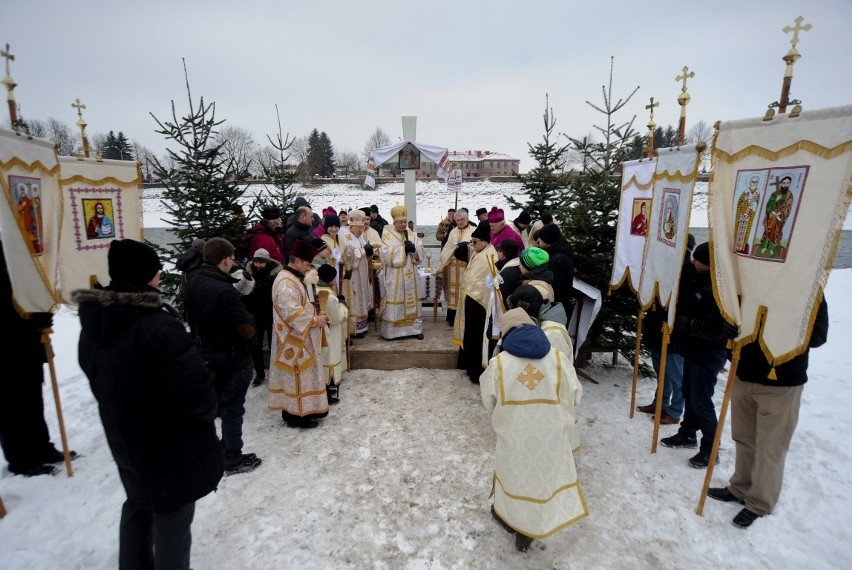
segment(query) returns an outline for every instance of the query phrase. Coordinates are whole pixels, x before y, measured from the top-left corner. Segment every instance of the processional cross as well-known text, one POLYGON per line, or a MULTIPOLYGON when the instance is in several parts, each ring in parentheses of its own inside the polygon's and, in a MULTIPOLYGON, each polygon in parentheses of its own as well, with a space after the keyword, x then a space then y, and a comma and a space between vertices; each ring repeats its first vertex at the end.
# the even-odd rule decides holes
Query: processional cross
POLYGON ((11 124, 12 127, 17 133, 19 125, 16 105, 13 92, 16 85, 10 74, 10 61, 14 61, 15 57, 10 50, 10 46, 7 42, 4 50, 0 50, 0 57, 5 58, 5 76, 2 82, 5 86, 7 90, 7 100, 11 124))
POLYGON ((85 104, 81 103, 80 99, 76 98, 74 103, 70 105, 77 110, 78 118, 77 124, 81 131, 81 135, 83 150, 82 155, 77 157, 78 159, 87 158, 90 156, 90 147, 85 130, 87 125, 82 116, 82 110, 87 108, 85 104))
POLYGON ((648 158, 653 157, 654 151, 654 132, 656 125, 654 121, 654 108, 659 106, 659 102, 654 102, 654 97, 650 97, 650 104, 645 106, 645 108, 650 110, 650 118, 647 126, 649 130, 648 140, 646 152, 648 158))
POLYGON ((687 104, 690 102, 691 98, 687 91, 687 80, 694 77, 695 73, 689 70, 687 66, 684 66, 682 70, 682 75, 676 76, 675 81, 682 81, 681 93, 677 99, 678 102, 681 107, 681 111, 679 125, 679 137, 678 144, 684 144, 685 140, 686 108, 687 104))

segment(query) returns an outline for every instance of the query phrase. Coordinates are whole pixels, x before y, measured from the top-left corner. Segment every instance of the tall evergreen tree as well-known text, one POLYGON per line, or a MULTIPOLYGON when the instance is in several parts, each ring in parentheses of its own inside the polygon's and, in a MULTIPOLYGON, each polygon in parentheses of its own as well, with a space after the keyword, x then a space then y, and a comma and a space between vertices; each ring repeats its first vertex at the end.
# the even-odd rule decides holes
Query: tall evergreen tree
POLYGON ((276 153, 275 159, 261 165, 263 177, 276 189, 272 192, 268 188, 259 196, 264 206, 273 206, 278 207, 285 221, 292 212, 292 205, 296 197, 296 193, 292 188, 293 184, 299 179, 301 166, 294 170, 288 169, 288 162, 290 158, 290 150, 294 143, 295 139, 290 139, 289 134, 283 136, 279 112, 276 104, 276 112, 278 123, 278 132, 274 141, 269 135, 266 136, 276 153))
POLYGON ((553 109, 549 107, 549 98, 546 94, 546 104, 543 118, 545 131, 541 142, 535 145, 528 143, 529 153, 536 161, 536 166, 525 175, 514 173, 517 179, 526 191, 527 199, 523 202, 510 195, 504 196, 512 208, 520 208, 530 213, 533 220, 540 219, 542 212, 552 212, 552 201, 556 193, 567 186, 567 175, 557 169, 564 163, 564 155, 568 152, 570 144, 561 146, 553 140, 556 121, 553 113, 553 109))
MULTIPOLYGON (((591 142, 588 137, 581 139, 570 138, 572 146, 583 155, 587 167, 581 175, 570 177, 566 188, 558 192, 554 199, 554 217, 562 222, 564 232, 573 245, 575 253, 574 266, 576 277, 587 282, 603 292, 607 291, 612 268, 620 197, 620 164, 628 157, 636 133, 632 127, 635 116, 628 122, 617 125, 614 121, 615 114, 623 108, 637 91, 637 86, 626 99, 612 100, 612 65, 611 61, 609 85, 603 87, 603 105, 599 106, 587 101, 588 105, 606 117, 605 127, 594 126, 604 136, 601 142, 591 142)), ((622 354, 632 356, 635 346, 631 336, 635 333, 638 304, 629 289, 622 288, 604 297, 601 310, 589 333, 588 346, 617 348, 622 354)))
POLYGON ((320 159, 320 175, 323 177, 333 177, 335 170, 334 149, 328 136, 325 132, 321 132, 319 139, 320 159))
POLYGON ((117 144, 117 138, 112 130, 107 134, 102 146, 101 154, 104 159, 119 159, 119 150, 117 144))
POLYGON ((309 177, 320 176, 322 171, 322 153, 320 137, 318 130, 315 127, 308 136, 308 144, 306 166, 309 177))
MULTIPOLYGON (((165 259, 172 262, 189 248, 194 238, 208 239, 222 234, 222 228, 230 224, 231 210, 243 193, 240 183, 247 176, 247 172, 238 168, 234 160, 225 158, 220 144, 213 143, 217 127, 225 122, 215 120, 215 103, 205 104, 202 96, 197 106, 193 103, 184 63, 189 112, 179 118, 172 99, 172 120, 162 121, 151 113, 159 128, 156 132, 178 145, 175 149, 167 147, 165 160, 152 158, 154 174, 164 186, 162 205, 173 221, 173 240, 165 247, 157 248, 165 259)), ((178 274, 165 271, 160 285, 166 293, 177 296, 178 274)), ((182 305, 182 299, 177 299, 178 305, 182 305)))
POLYGON ((118 152, 118 159, 123 160, 133 160, 134 158, 133 147, 125 136, 122 131, 119 131, 115 141, 116 149, 118 152))

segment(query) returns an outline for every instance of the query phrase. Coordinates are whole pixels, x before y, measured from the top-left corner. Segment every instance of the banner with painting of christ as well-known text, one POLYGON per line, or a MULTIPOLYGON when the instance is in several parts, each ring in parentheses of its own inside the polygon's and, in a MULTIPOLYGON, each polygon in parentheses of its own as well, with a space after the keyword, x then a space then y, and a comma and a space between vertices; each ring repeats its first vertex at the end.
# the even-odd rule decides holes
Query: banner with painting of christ
POLYGON ((743 344, 757 338, 771 364, 780 364, 796 356, 804 350, 833 261, 852 192, 852 106, 800 113, 798 117, 780 115, 768 122, 758 118, 721 123, 712 152, 714 171, 709 190, 709 221, 715 294, 725 317, 741 326, 736 343, 743 344))
POLYGON ((25 313, 52 311, 61 301, 56 285, 59 250, 59 233, 62 205, 58 182, 59 167, 53 142, 21 135, 5 129, 0 129, 0 185, 3 195, 0 201, 0 230, 4 252, 12 286, 14 301, 25 313))
MULTIPOLYGON (((410 149, 417 153, 423 153, 429 160, 437 165, 437 176, 446 182, 449 175, 450 160, 448 158, 448 150, 445 148, 412 141, 403 141, 383 147, 377 148, 371 151, 368 158, 366 178, 364 184, 375 189, 377 168, 394 157, 401 162, 403 158, 401 151, 405 149, 410 149)), ((409 153, 405 155, 404 161, 408 168, 412 168, 415 160, 418 168, 420 163, 420 154, 413 155, 409 153)))
POLYGON ((140 179, 136 161, 107 160, 99 161, 91 159, 79 160, 69 157, 60 157, 60 188, 64 203, 59 271, 62 296, 67 300, 74 289, 91 287, 95 282, 105 285, 109 283, 107 256, 111 240, 129 238, 142 241, 142 216, 140 179))
POLYGON ((656 302, 668 309, 668 325, 673 328, 680 275, 686 250, 693 193, 701 154, 694 145, 659 149, 655 173, 650 222, 643 256, 642 271, 638 295, 642 309, 648 309, 656 302))
POLYGON ((609 287, 610 291, 619 289, 629 277, 628 283, 635 294, 639 289, 645 243, 648 232, 656 163, 656 158, 630 161, 623 163, 621 194, 612 274, 609 287))

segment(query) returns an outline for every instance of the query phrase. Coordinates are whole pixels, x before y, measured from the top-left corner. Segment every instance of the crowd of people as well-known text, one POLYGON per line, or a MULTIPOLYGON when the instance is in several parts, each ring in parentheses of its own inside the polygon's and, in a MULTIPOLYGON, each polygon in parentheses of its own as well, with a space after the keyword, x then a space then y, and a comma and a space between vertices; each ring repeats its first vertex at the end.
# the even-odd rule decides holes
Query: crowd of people
MULTIPOLYGON (((120 523, 120 566, 172 564, 188 568, 195 501, 215 489, 222 477, 254 471, 263 463, 255 453, 244 453, 243 422, 248 389, 268 383, 268 404, 291 429, 315 429, 340 400, 340 383, 348 367, 349 346, 368 335, 371 320, 382 339, 424 338, 418 272, 425 255, 421 236, 413 231, 404 206, 391 208, 389 223, 375 205, 357 209, 324 208, 320 217, 301 196, 286 223, 277 207, 263 208, 260 220, 249 226, 238 206, 227 236, 194 241, 177 263, 184 306, 182 315, 165 302, 159 288, 162 263, 153 248, 131 239, 113 240, 108 251, 110 285, 73 292, 81 322, 79 359, 97 401, 106 436, 127 494, 120 523), (220 436, 213 420, 221 418, 220 436)), ((502 208, 477 208, 473 220, 466 208, 450 209, 436 229, 441 251, 435 273, 445 299, 447 320, 458 348, 457 366, 478 387, 497 436, 491 515, 514 536, 519 551, 589 515, 572 456, 581 443, 576 415, 583 391, 573 367, 574 348, 567 327, 573 304, 574 255, 569 239, 549 214, 534 220, 524 211, 508 224, 502 208), (533 453, 528 438, 555 454, 533 453)), ((710 498, 744 505, 732 522, 743 528, 772 511, 780 495, 785 457, 797 420, 802 386, 807 380, 807 352, 778 367, 770 367, 756 341, 744 346, 733 400, 732 425, 737 454, 736 469, 728 487, 709 489, 710 498)), ((718 421, 712 399, 718 374, 730 356, 725 345, 738 331, 721 317, 712 292, 709 245, 692 241, 683 262, 676 322, 667 353, 661 424, 680 424, 679 432, 660 441, 671 448, 699 448, 689 465, 706 469, 718 421)), ((28 354, 32 370, 15 385, 22 402, 0 414, 0 442, 12 473, 30 476, 54 473, 63 456, 51 443, 41 410, 42 331, 51 327, 50 314, 18 315, 6 276, 4 313, 20 332, 6 348, 17 357, 28 354)), ((655 371, 660 369, 664 310, 648 311, 645 337, 655 371)), ((827 309, 823 299, 809 345, 818 346, 827 339, 827 309)), ((656 401, 638 410, 654 414, 656 401)))

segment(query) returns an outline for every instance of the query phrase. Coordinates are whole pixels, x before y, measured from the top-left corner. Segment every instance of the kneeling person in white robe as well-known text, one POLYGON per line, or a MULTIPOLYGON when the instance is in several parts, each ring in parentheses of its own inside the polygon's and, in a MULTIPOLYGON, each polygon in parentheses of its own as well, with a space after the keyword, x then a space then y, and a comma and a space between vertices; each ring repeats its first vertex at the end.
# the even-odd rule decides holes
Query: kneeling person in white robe
POLYGON ((574 423, 577 384, 570 381, 567 357, 551 346, 544 333, 521 308, 505 312, 502 322, 502 351, 492 358, 479 380, 483 404, 490 413, 497 440, 493 488, 494 502, 491 514, 508 530, 516 533, 516 549, 527 551, 532 540, 546 538, 588 515, 588 510, 577 477, 570 441, 570 433, 574 423))

